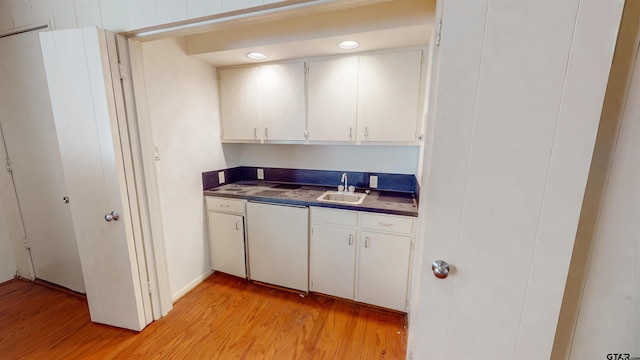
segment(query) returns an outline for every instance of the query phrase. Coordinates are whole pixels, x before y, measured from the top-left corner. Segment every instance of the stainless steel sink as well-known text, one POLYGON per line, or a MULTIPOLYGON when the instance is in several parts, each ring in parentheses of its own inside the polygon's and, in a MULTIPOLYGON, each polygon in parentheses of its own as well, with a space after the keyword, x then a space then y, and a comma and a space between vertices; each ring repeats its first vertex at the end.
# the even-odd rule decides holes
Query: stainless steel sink
POLYGON ((337 203, 346 204, 357 205, 362 203, 366 195, 365 193, 350 193, 334 191, 328 191, 317 198, 318 201, 325 202, 337 203))

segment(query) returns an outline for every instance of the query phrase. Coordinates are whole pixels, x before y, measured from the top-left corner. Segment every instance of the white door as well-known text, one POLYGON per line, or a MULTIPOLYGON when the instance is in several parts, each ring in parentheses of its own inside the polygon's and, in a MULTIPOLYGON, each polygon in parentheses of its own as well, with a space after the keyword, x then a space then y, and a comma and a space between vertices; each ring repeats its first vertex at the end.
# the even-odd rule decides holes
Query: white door
POLYGON ((208 224, 210 244, 210 259, 212 269, 240 277, 246 278, 245 247, 244 224, 244 216, 214 212, 208 212, 208 224))
POLYGON ((125 121, 116 116, 114 91, 120 85, 112 83, 110 68, 115 49, 115 40, 108 43, 105 31, 94 28, 88 28, 41 33, 42 49, 66 182, 69 190, 70 203, 86 287, 91 319, 95 322, 136 330, 142 330, 151 320, 145 312, 144 304, 148 296, 148 291, 142 291, 141 276, 147 276, 138 272, 138 262, 143 260, 143 250, 134 242, 132 223, 134 214, 130 211, 123 162, 122 148, 128 145, 120 143, 118 121, 125 121))
MULTIPOLYGON (((422 264, 413 269, 421 286, 412 303, 409 353, 416 359, 550 359, 571 257, 620 18, 622 2, 561 1, 557 2, 484 0, 480 1, 453 1, 438 2, 444 8, 440 43, 434 60, 433 138, 427 147, 421 206, 421 214, 426 222, 422 232, 422 264), (447 279, 437 279, 430 264, 437 259, 448 261, 452 268, 447 279), (539 27, 541 17, 545 19, 545 27, 539 27)), ((606 355, 588 354, 596 358, 606 355)))
POLYGON ((39 31, 31 31, 0 38, 0 122, 7 152, 10 159, 14 183, 25 232, 28 239, 35 277, 80 292, 85 291, 80 262, 69 204, 62 201, 67 194, 47 85, 39 41, 39 31))
POLYGON ((358 74, 358 56, 342 57, 333 59, 310 61, 308 65, 308 118, 309 140, 318 141, 341 141, 354 142, 356 138, 356 122, 358 74))

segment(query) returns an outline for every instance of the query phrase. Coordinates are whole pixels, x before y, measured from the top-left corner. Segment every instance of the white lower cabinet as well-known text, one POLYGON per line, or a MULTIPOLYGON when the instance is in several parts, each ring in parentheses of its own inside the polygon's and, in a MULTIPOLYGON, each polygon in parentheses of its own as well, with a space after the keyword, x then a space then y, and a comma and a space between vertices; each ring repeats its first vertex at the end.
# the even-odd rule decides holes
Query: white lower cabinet
POLYGON ((314 224, 312 229, 311 252, 311 285, 309 290, 339 297, 353 299, 355 281, 354 274, 356 263, 356 230, 354 229, 332 226, 321 224, 314 224))
POLYGON ((363 231, 360 238, 359 247, 359 262, 357 278, 357 286, 355 300, 387 308, 404 311, 406 304, 411 237, 363 231))
POLYGON ((211 269, 244 278, 247 278, 246 265, 245 246, 244 201, 238 200, 206 197, 207 211, 207 217, 209 237, 210 261, 211 269))
POLYGON ((310 280, 310 290, 316 292, 401 311, 406 311, 407 291, 412 242, 415 223, 414 218, 401 216, 361 213, 353 211, 326 209, 313 207, 311 211, 310 280))

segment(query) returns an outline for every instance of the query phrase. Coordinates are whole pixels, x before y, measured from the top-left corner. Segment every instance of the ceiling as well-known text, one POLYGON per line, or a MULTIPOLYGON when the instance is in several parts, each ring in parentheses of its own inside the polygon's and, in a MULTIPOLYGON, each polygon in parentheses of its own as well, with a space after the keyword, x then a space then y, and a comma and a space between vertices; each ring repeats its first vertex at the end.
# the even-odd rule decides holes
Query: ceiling
POLYGON ((258 17, 246 17, 239 21, 230 21, 208 31, 182 36, 186 43, 187 54, 216 66, 240 65, 257 62, 246 57, 247 52, 257 51, 265 53, 267 57, 264 62, 330 55, 335 55, 348 53, 335 45, 342 40, 355 40, 361 43, 359 49, 347 51, 350 53, 398 48, 422 47, 427 45, 433 31, 435 15, 435 0, 388 0, 360 2, 343 8, 334 6, 327 10, 320 9, 315 11, 289 11, 266 19, 258 17))

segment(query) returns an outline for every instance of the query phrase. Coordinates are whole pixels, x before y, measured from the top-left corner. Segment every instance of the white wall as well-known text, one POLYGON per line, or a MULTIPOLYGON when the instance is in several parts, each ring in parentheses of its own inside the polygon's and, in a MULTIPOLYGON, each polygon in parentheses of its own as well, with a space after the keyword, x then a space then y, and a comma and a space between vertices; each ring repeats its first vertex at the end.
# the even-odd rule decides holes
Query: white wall
POLYGON ((97 26, 115 32, 120 32, 226 12, 278 2, 280 0, 0 0, 0 31, 7 30, 44 22, 50 22, 52 28, 57 30, 64 29, 97 26))
POLYGON ((417 174, 420 146, 411 146, 323 145, 288 145, 266 144, 223 144, 224 148, 234 152, 234 157, 233 161, 245 166, 255 166, 289 168, 328 170, 343 170, 369 172, 377 172, 407 174, 417 174))
POLYGON ((17 268, 13 250, 10 239, 4 207, 0 200, 0 283, 1 283, 10 279, 15 275, 17 268))
POLYGON ((544 359, 550 357, 578 222, 623 2, 610 0, 543 2, 532 0, 511 1, 493 0, 447 0, 444 6, 441 46, 436 50, 437 96, 435 106, 434 141, 423 189, 424 201, 420 202, 426 219, 419 286, 419 296, 410 320, 411 350, 415 359, 544 359), (435 279, 430 267, 431 260, 448 260, 454 269, 447 280, 435 279))
POLYGON ((632 357, 640 354, 640 278, 640 186, 640 163, 637 159, 640 149, 640 60, 637 56, 640 42, 640 1, 627 1, 625 9, 593 159, 570 272, 554 350, 554 359, 576 359, 595 358, 604 359, 610 353, 627 353, 632 357))
POLYGON ((210 272, 206 230, 202 192, 201 172, 227 167, 221 144, 217 96, 217 74, 215 68, 198 60, 186 56, 184 52, 185 42, 177 39, 143 43, 143 66, 149 116, 153 133, 153 141, 159 150, 160 160, 156 162, 157 179, 161 204, 165 243, 172 296, 175 300, 210 272))

